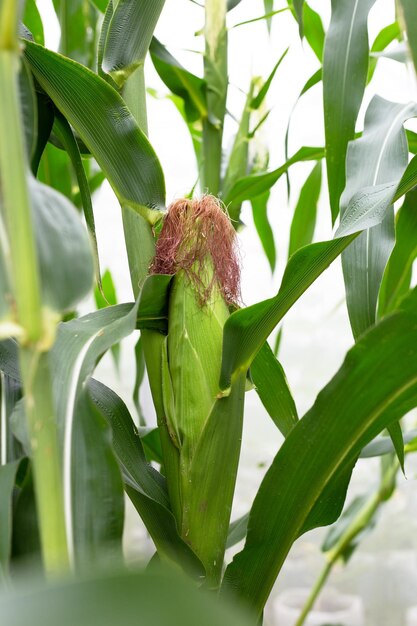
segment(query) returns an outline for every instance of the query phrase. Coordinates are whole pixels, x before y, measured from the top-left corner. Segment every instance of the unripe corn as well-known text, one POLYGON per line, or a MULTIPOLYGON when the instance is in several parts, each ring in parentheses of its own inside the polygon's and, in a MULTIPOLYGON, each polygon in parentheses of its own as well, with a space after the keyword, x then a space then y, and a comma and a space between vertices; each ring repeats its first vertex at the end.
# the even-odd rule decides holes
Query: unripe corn
POLYGON ((167 480, 173 509, 181 535, 200 557, 199 536, 205 530, 193 528, 190 510, 198 485, 193 484, 191 468, 203 433, 218 399, 219 389, 218 385, 222 352, 223 327, 229 315, 229 306, 237 304, 240 295, 239 264, 237 259, 235 233, 228 217, 216 200, 208 195, 199 200, 181 200, 174 203, 168 210, 156 247, 156 254, 150 273, 174 274, 169 300, 168 333, 162 345, 161 369, 162 394, 164 417, 160 421, 165 427, 171 443, 178 450, 179 460, 177 469, 172 472, 166 467, 167 480))

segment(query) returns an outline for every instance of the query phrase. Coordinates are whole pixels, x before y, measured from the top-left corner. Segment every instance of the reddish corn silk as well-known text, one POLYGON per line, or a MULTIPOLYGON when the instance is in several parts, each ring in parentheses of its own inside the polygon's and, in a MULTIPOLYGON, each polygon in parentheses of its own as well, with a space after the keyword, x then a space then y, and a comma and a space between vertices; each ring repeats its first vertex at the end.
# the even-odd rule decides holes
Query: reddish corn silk
POLYGON ((227 305, 237 305, 240 301, 240 267, 236 234, 228 216, 223 210, 218 200, 212 196, 206 195, 199 200, 181 199, 175 201, 168 208, 156 246, 156 254, 150 269, 151 274, 175 274, 182 270, 194 286, 201 305, 205 305, 209 300, 215 286, 219 289, 227 305))

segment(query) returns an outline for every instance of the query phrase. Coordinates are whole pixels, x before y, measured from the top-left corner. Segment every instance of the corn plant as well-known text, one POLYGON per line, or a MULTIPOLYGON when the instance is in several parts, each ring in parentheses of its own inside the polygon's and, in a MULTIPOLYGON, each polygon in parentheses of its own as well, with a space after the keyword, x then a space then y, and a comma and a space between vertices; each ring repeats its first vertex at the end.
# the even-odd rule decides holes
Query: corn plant
POLYGON ((376 510, 389 495, 405 454, 414 450, 414 433, 403 434, 400 419, 417 405, 417 293, 411 286, 411 272, 416 253, 415 193, 417 170, 415 134, 404 130, 405 121, 417 115, 417 103, 394 103, 375 96, 367 109, 363 130, 356 132, 359 110, 378 57, 388 44, 405 36, 411 58, 417 66, 417 11, 413 0, 398 2, 398 20, 384 29, 369 49, 367 19, 374 0, 332 0, 332 18, 326 34, 319 15, 301 0, 275 10, 272 2, 264 2, 262 18, 270 28, 272 16, 290 10, 321 65, 299 95, 323 81, 325 147, 304 146, 289 157, 287 128, 285 164, 268 170, 268 149, 255 140, 267 116, 265 106, 268 90, 287 52, 280 49, 270 76, 252 79, 230 153, 226 154, 223 135, 228 93, 227 15, 239 2, 206 0, 204 7, 204 71, 201 77, 187 71, 153 35, 165 0, 53 1, 61 27, 60 52, 54 52, 43 46, 43 27, 35 1, 0 0, 0 200, 1 204, 0 311, 1 428, 0 433, 0 538, 1 610, 8 624, 35 623, 163 623, 173 620, 173 604, 180 624, 258 624, 278 574, 294 542, 309 529, 332 524, 341 516, 353 468, 359 456, 381 455, 385 469, 379 492, 345 512, 328 537, 329 563, 299 619, 301 625, 336 560, 354 548, 359 531, 372 522, 376 510), (347 305, 355 342, 341 367, 300 420, 282 367, 267 340, 292 306, 336 258, 342 255, 347 305), (289 234, 290 254, 278 293, 246 308, 241 301, 237 242, 242 202, 251 201, 255 225, 272 270, 277 256, 267 213, 270 188, 285 174, 296 162, 311 160, 315 165, 301 190, 289 234), (191 133, 198 165, 200 192, 176 200, 166 210, 164 172, 147 135, 145 60, 148 53, 191 133), (247 517, 230 522, 241 445, 245 392, 254 388, 285 440, 267 471, 247 517), (122 340, 140 329, 137 360, 145 362, 157 418, 154 446, 141 436, 123 399, 92 376, 99 359, 122 340), (111 278, 100 271, 91 194, 106 178, 120 203, 134 302, 116 304, 111 278), (147 572, 130 573, 123 569, 124 493, 131 499, 156 548, 147 572), (330 209, 336 232, 332 240, 312 243, 323 159, 326 163, 330 209), (23 591, 16 582, 19 564, 47 580, 23 591), (76 308, 96 283, 97 310, 80 317, 76 308), (225 548, 244 538, 246 543, 229 564, 225 562, 225 548), (235 616, 216 599, 227 595, 240 605, 235 616), (394 202, 405 199, 394 220, 394 202), (180 570, 192 582, 177 581, 180 570))

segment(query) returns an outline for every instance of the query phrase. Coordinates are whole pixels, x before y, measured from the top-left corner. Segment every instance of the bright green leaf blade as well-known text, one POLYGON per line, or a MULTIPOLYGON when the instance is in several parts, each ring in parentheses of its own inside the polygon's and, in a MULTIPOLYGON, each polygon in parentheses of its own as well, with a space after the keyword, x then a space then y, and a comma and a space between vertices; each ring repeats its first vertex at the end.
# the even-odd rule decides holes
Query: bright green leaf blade
POLYGON ((319 161, 314 167, 303 186, 295 209, 291 225, 290 234, 289 251, 288 256, 291 256, 300 248, 311 243, 313 238, 316 221, 317 211, 317 207, 321 189, 321 162, 319 161))
POLYGON ((128 78, 139 66, 143 64, 158 20, 166 0, 144 0, 140 2, 133 0, 119 0, 116 5, 108 28, 102 62, 102 70, 111 75, 120 88, 128 78))
POLYGON ((270 74, 264 83, 256 96, 251 100, 250 107, 253 109, 259 109, 265 98, 266 97, 275 75, 280 65, 288 52, 289 48, 287 48, 280 57, 274 67, 270 74))
POLYGON ((354 138, 356 121, 364 92, 368 67, 369 50, 367 25, 368 13, 376 0, 332 0, 332 14, 331 23, 326 38, 323 66, 323 88, 327 170, 332 218, 334 223, 339 212, 339 200, 345 186, 345 165, 348 142, 354 138))
POLYGON ((401 299, 409 288, 411 279, 411 271, 412 265, 417 256, 417 189, 411 191, 407 194, 403 204, 398 213, 396 223, 396 242, 384 274, 379 296, 379 315, 382 316, 392 311, 397 308, 401 299))
MULTIPOLYGON (((269 14, 273 12, 274 0, 264 0, 264 6, 265 14, 269 15, 269 14)), ((268 18, 267 19, 267 25, 269 35, 271 33, 272 21, 272 16, 268 18)))
POLYGON ((285 374, 281 365, 274 355, 269 345, 266 342, 255 358, 250 369, 253 382, 255 384, 256 390, 265 408, 273 421, 284 436, 287 436, 298 421, 298 415, 294 400, 291 394, 285 374))
POLYGON ((417 73, 417 4, 412 0, 399 0, 400 10, 402 14, 402 18, 404 22, 407 35, 407 40, 416 71, 417 73))
POLYGON ((58 108, 76 130, 96 159, 122 203, 153 208, 163 208, 165 199, 165 190, 162 169, 154 151, 146 137, 139 128, 118 93, 103 80, 82 66, 32 43, 26 42, 25 54, 36 78, 58 108), (99 117, 100 125, 95 124, 99 117))
POLYGON ((101 13, 105 13, 108 4, 108 0, 91 0, 96 7, 101 13))
MULTIPOLYGON (((97 309, 101 309, 107 306, 115 305, 118 303, 116 291, 111 272, 106 269, 101 279, 101 288, 97 284, 94 289, 94 296, 97 309)), ((120 359, 120 344, 114 344, 111 349, 112 354, 116 368, 119 369, 120 359)))
POLYGON ((315 11, 304 1, 303 12, 303 19, 304 35, 309 44, 319 61, 322 62, 323 56, 325 37, 325 33, 322 21, 320 15, 315 11))
POLYGON ((293 164, 303 161, 314 160, 320 159, 324 157, 324 149, 319 147, 303 147, 289 159, 280 167, 270 172, 253 174, 247 176, 237 180, 224 199, 226 205, 230 202, 242 202, 253 198, 270 189, 289 168, 293 164))
POLYGON ((263 248, 271 268, 271 272, 274 272, 276 264, 276 249, 273 231, 268 218, 268 204, 270 193, 267 191, 251 199, 252 214, 255 226, 257 232, 263 248))
MULTIPOLYGON (((402 311, 386 319, 363 336, 349 352, 343 365, 331 382, 322 390, 312 408, 294 428, 281 447, 258 492, 251 511, 245 548, 236 556, 226 572, 225 583, 260 614, 277 575, 293 543, 302 531, 311 512, 326 489, 355 459, 363 446, 417 403, 417 378, 415 365, 417 356, 417 324, 416 309, 417 293, 414 292, 402 311), (273 511, 269 505, 274 502, 273 511)), ((333 520, 341 513, 338 505, 333 512, 333 520)), ((326 509, 326 524, 330 510, 326 509)), ((316 516, 316 525, 322 521, 316 516)))
POLYGON ((25 5, 23 16, 23 22, 33 36, 35 42, 41 45, 44 45, 44 32, 42 20, 37 7, 35 0, 26 0, 25 5))
POLYGON ((175 519, 170 509, 165 480, 146 460, 140 437, 126 406, 120 398, 111 390, 102 384, 92 379, 89 383, 89 392, 93 400, 111 426, 114 450, 123 473, 127 493, 144 522, 161 556, 180 563, 188 570, 195 573, 202 573, 201 564, 188 545, 184 543, 178 534, 175 519))
POLYGON ((397 21, 384 27, 378 34, 373 43, 370 52, 369 65, 368 69, 367 84, 371 81, 376 68, 377 67, 378 57, 373 56, 372 53, 382 52, 392 42, 400 37, 400 29, 397 21))
POLYGON ((207 106, 204 87, 204 81, 186 70, 177 61, 157 39, 153 38, 150 47, 150 52, 153 63, 161 79, 171 92, 184 100, 186 117, 189 122, 194 121, 207 115, 207 106))
POLYGON ((407 166, 408 150, 403 124, 406 119, 417 114, 417 107, 414 103, 402 104, 391 103, 376 96, 369 106, 365 119, 365 127, 362 136, 350 144, 347 155, 346 186, 341 199, 341 224, 338 231, 339 235, 349 234, 358 218, 367 229, 342 256, 348 311, 353 333, 356 338, 375 322, 378 294, 384 270, 394 244, 395 235, 393 209, 391 205, 392 196, 386 193, 386 186, 393 181, 393 193, 407 166), (363 203, 370 191, 373 201, 367 206, 363 203), (367 209, 369 218, 366 224, 363 220, 366 214, 363 208, 367 209), (374 219, 381 223, 372 228, 374 219))
POLYGON ((33 210, 41 283, 44 304, 56 311, 64 311, 72 309, 91 290, 94 270, 90 242, 86 231, 75 208, 67 199, 56 191, 30 177, 29 184, 33 210))
POLYGON ((9 567, 9 563, 11 548, 12 524, 12 497, 16 474, 19 466, 19 460, 0 466, 0 526, 1 530, 0 537, 0 581, 7 578, 9 567))

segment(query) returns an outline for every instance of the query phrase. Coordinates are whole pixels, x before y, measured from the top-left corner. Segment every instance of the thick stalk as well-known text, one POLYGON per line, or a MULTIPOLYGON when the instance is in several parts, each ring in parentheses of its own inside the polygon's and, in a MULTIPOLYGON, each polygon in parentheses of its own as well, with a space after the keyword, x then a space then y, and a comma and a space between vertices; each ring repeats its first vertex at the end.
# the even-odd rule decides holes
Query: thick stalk
POLYGON ((20 360, 29 433, 31 442, 36 496, 43 554, 46 569, 50 574, 66 568, 68 561, 67 548, 64 527, 64 515, 58 445, 52 400, 52 394, 47 355, 41 353, 47 338, 51 336, 51 330, 44 327, 41 303, 40 283, 30 201, 27 185, 27 168, 20 114, 17 80, 19 64, 19 54, 16 34, 17 26, 18 1, 4 0, 0 5, 0 83, 2 87, 2 96, 0 104, 0 180, 10 251, 12 279, 17 321, 23 331, 20 360))
POLYGON ((203 161, 201 174, 203 191, 207 192, 215 196, 219 195, 221 187, 221 173, 223 128, 226 106, 228 80, 227 73, 227 42, 226 19, 227 5, 226 0, 206 0, 205 7, 205 41, 204 74, 206 85, 207 104, 208 114, 203 123, 203 161))
POLYGON ((326 562, 309 595, 298 619, 295 626, 303 626, 318 597, 325 585, 337 561, 341 558, 352 542, 371 522, 377 510, 385 500, 385 493, 392 483, 400 467, 398 461, 394 460, 385 471, 382 477, 378 491, 369 498, 348 527, 337 543, 326 555, 326 562))

